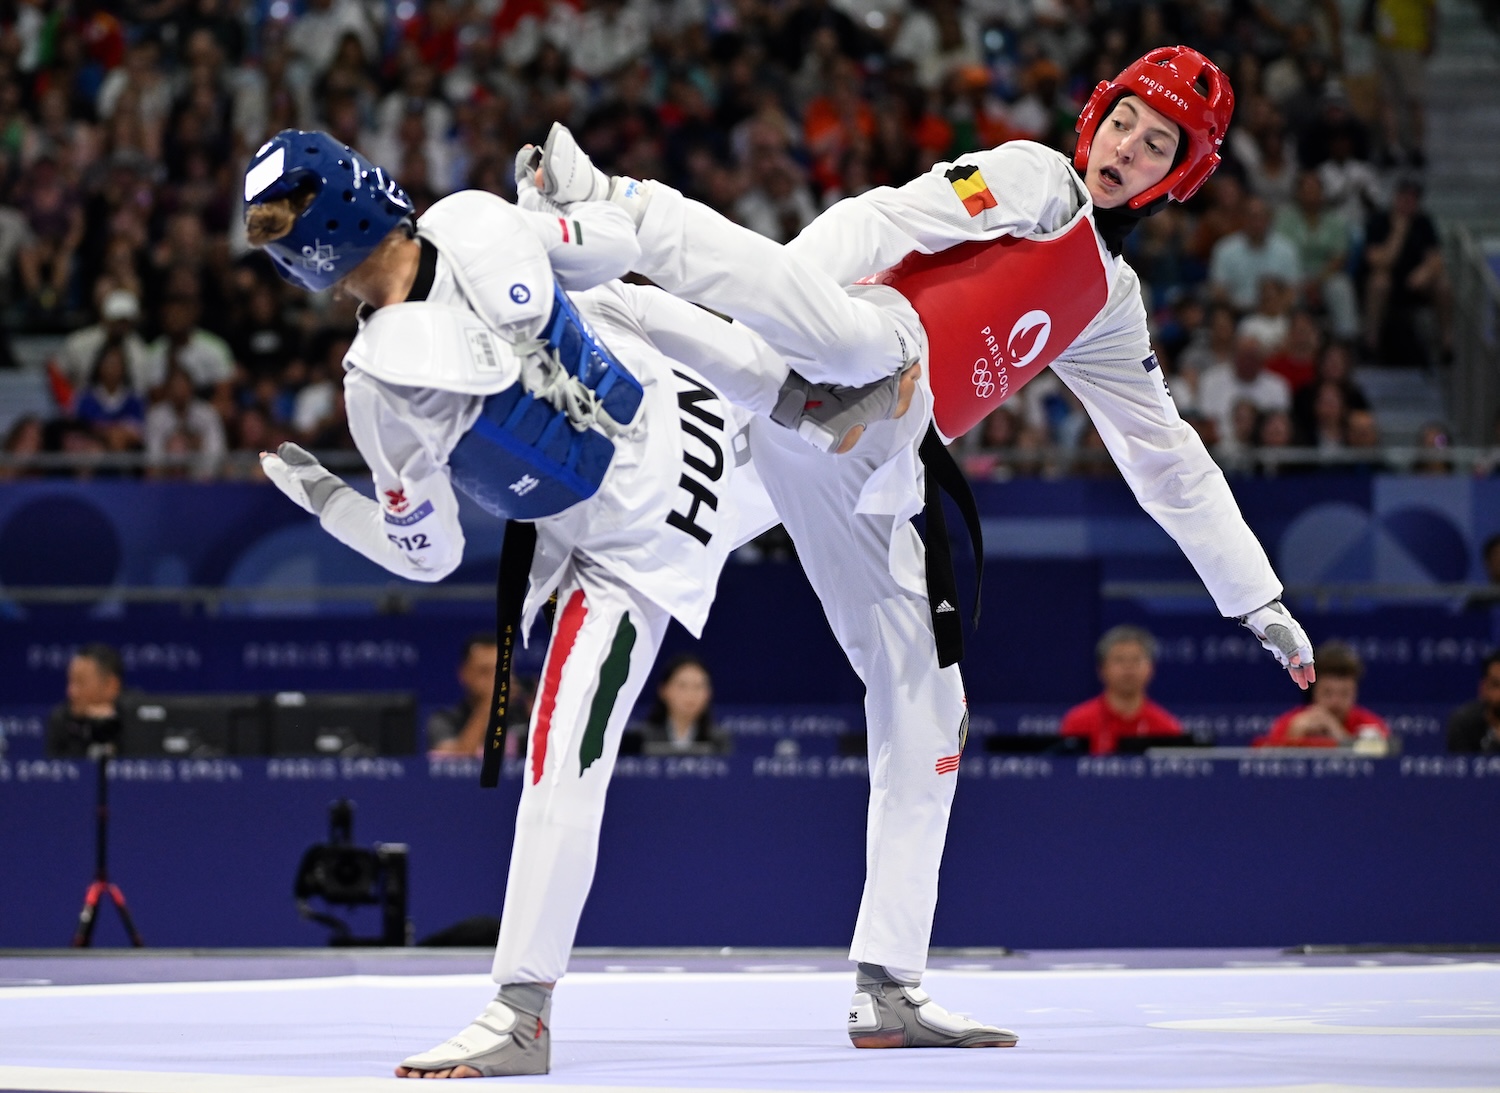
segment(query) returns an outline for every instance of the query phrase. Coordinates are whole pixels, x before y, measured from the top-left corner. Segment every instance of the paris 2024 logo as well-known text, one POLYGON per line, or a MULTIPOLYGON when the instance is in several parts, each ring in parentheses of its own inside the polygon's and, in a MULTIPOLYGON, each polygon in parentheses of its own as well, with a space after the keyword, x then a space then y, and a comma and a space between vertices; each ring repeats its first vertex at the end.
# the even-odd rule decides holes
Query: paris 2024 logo
POLYGON ((976 358, 972 378, 976 395, 982 399, 989 399, 998 393, 1002 402, 1011 394, 1010 369, 1023 369, 1043 353, 1050 336, 1053 321, 1046 311, 1031 310, 1021 316, 1012 327, 1003 345, 988 325, 981 330, 987 356, 976 358))

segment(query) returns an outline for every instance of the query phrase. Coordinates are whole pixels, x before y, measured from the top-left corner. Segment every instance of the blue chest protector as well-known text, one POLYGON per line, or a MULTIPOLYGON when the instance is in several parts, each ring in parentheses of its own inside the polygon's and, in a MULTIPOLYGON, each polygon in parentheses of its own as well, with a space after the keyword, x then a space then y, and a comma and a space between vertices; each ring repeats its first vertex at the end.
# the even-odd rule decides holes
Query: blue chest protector
MULTIPOLYGON (((576 430, 561 410, 525 391, 521 383, 487 397, 479 417, 454 448, 448 460, 453 484, 489 512, 503 519, 534 520, 554 515, 594 495, 602 482, 614 455, 614 441, 596 428, 576 430)), ((553 310, 540 335, 568 373, 594 392, 607 414, 622 426, 633 421, 643 397, 642 386, 589 328, 560 286, 556 287, 553 310)))

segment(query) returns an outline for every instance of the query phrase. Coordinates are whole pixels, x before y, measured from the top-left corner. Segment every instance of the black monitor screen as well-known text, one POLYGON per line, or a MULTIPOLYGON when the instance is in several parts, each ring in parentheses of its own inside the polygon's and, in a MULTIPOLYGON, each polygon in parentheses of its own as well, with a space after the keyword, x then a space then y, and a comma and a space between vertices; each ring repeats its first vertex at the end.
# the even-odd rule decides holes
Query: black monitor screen
POLYGON ((331 694, 284 692, 270 696, 270 754, 278 756, 348 756, 409 755, 416 751, 416 698, 411 693, 331 694))
POLYGON ((227 755, 256 755, 265 754, 264 700, 260 695, 138 695, 121 702, 122 725, 120 754, 133 757, 213 757, 227 755))

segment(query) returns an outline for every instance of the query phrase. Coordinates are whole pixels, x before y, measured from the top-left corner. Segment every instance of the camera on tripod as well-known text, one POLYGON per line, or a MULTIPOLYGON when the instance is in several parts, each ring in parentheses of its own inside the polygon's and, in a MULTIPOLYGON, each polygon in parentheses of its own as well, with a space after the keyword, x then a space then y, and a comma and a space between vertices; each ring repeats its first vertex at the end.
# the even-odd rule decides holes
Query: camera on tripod
POLYGON ((407 917, 408 897, 407 845, 377 843, 372 850, 353 846, 352 835, 354 804, 342 798, 330 804, 328 844, 313 845, 303 854, 293 889, 300 915, 331 928, 330 946, 401 946, 410 944, 410 925, 407 917), (309 901, 314 898, 338 907, 380 906, 382 927, 379 937, 354 937, 349 923, 333 914, 315 909, 309 901))

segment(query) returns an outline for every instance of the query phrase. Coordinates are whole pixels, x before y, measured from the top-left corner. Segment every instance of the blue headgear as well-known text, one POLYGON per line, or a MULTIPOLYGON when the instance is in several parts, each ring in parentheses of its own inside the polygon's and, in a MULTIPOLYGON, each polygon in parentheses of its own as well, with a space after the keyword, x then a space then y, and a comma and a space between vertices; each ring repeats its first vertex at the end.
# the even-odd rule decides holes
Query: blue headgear
POLYGON ((245 174, 245 201, 249 206, 288 196, 310 182, 317 194, 295 222, 291 233, 264 246, 278 272, 286 279, 311 291, 320 291, 334 284, 364 260, 394 227, 414 214, 410 198, 396 181, 357 152, 323 132, 286 129, 259 148, 245 174))

